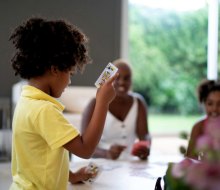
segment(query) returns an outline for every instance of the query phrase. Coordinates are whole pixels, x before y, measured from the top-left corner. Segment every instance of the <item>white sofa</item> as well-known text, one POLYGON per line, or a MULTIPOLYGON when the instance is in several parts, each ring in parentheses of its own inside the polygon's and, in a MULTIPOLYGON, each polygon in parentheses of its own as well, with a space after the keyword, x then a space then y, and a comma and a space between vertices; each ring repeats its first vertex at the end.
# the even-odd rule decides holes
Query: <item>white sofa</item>
MULTIPOLYGON (((88 86, 70 86, 65 89, 65 90, 59 99, 61 103, 65 106, 64 115, 69 122, 71 123, 80 130, 81 121, 82 113, 85 107, 89 102, 92 98, 96 96, 96 87, 88 86)), ((12 100, 13 108, 14 108, 16 104, 21 92, 22 86, 26 84, 26 82, 25 81, 21 81, 13 85, 12 90, 12 100)))
POLYGON ((81 121, 82 115, 82 113, 89 102, 90 100, 96 96, 96 87, 84 86, 71 86, 67 88, 66 88, 60 98, 60 102, 65 106, 64 115, 69 122, 71 123, 80 130, 81 121))

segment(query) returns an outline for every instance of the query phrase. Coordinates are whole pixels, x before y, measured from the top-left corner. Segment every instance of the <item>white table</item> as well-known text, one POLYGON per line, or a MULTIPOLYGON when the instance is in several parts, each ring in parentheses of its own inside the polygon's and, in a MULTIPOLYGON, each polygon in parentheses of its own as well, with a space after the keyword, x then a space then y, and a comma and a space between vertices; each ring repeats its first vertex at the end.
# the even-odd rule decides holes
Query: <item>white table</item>
POLYGON ((175 155, 170 155, 154 154, 150 156, 149 161, 141 161, 135 158, 128 160, 115 160, 117 161, 102 159, 93 159, 87 160, 76 158, 74 157, 70 165, 72 170, 74 171, 79 168, 86 165, 91 161, 95 163, 100 166, 101 166, 102 170, 94 183, 90 185, 88 184, 77 184, 71 185, 70 183, 67 190, 154 190, 155 183, 157 178, 163 176, 167 168, 168 162, 177 162, 181 160, 183 156, 175 155))

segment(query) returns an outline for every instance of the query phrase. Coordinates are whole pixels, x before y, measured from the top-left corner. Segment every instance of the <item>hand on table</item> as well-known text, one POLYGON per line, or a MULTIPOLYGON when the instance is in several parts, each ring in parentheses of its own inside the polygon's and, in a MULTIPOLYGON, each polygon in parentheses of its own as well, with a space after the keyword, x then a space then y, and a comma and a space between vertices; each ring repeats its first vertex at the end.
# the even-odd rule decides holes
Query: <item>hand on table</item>
POLYGON ((138 157, 142 160, 146 160, 149 155, 150 151, 150 145, 149 141, 140 141, 136 143, 133 146, 131 154, 138 157))
POLYGON ((87 180, 91 178, 95 178, 97 176, 98 172, 91 172, 87 170, 87 167, 83 167, 81 168, 75 172, 70 172, 70 175, 69 180, 72 184, 79 183, 80 183, 87 180))
POLYGON ((106 157, 110 159, 116 160, 120 155, 122 152, 126 147, 127 146, 122 145, 114 144, 116 145, 112 145, 108 151, 107 149, 107 152, 106 157))

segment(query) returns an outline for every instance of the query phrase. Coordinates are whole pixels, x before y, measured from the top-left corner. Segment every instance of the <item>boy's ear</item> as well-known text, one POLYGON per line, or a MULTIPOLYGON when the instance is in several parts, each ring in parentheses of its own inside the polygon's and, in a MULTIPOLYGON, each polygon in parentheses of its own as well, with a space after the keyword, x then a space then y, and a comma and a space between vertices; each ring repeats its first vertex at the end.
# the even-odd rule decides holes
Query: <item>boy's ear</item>
POLYGON ((58 71, 57 67, 53 66, 51 66, 50 71, 52 75, 57 75, 59 70, 58 71))

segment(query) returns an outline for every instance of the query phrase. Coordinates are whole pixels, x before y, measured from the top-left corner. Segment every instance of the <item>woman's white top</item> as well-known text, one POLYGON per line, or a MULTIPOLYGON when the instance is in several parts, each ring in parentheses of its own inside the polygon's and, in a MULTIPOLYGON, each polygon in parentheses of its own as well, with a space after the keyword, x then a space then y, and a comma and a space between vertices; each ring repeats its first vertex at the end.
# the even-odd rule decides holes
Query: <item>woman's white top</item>
POLYGON ((124 120, 125 121, 122 121, 115 117, 112 113, 108 111, 104 128, 103 134, 101 138, 100 142, 98 146, 101 148, 105 149, 109 149, 111 145, 115 144, 124 145, 128 147, 121 153, 119 159, 127 159, 131 154, 131 149, 133 144, 136 139, 136 124, 138 112, 138 102, 137 98, 133 96, 133 103, 127 115, 124 120))

